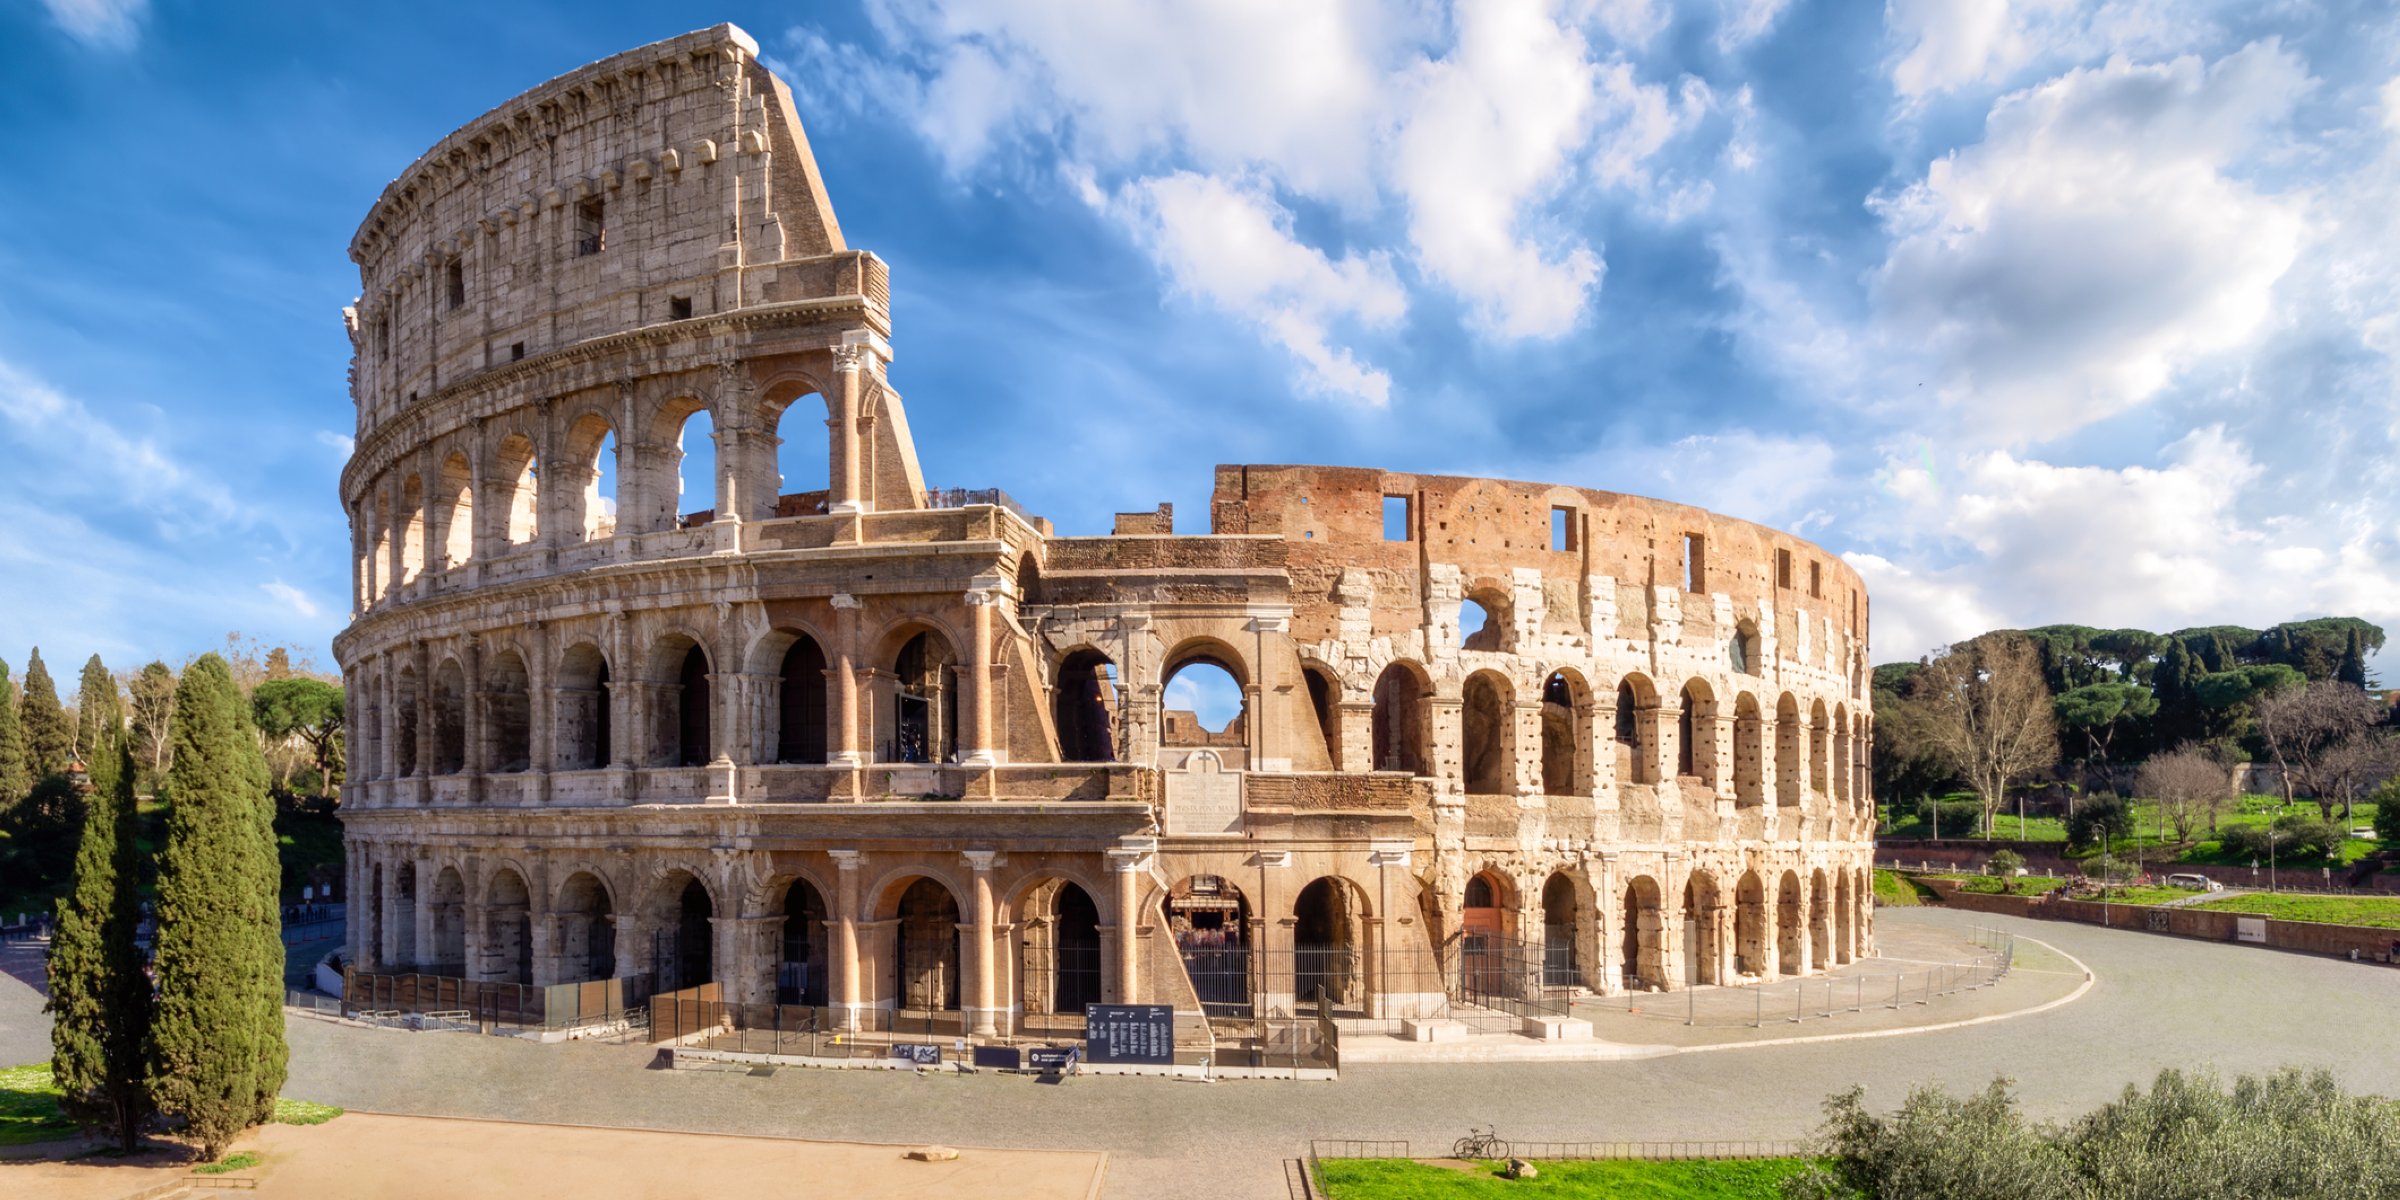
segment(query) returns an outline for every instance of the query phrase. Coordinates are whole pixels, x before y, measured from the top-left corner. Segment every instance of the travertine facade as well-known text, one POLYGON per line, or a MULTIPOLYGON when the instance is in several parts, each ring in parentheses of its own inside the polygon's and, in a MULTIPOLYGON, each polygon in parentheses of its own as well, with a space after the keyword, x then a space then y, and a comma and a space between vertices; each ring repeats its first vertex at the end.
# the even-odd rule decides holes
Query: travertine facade
POLYGON ((663 988, 715 977, 739 998, 828 1004, 871 1022, 894 1009, 954 1011, 972 1032, 1003 1032, 1094 998, 1269 1015, 1321 990, 1341 1009, 1386 1017, 1434 1014, 1496 987, 1614 990, 1813 972, 1870 944, 1866 598, 1855 574, 1804 540, 1675 504, 1578 488, 1323 467, 1218 467, 1208 535, 1175 534, 1170 513, 1121 515, 1112 537, 1061 537, 996 493, 928 491, 893 385, 885 264, 844 244, 789 97, 738 30, 721 26, 604 60, 520 96, 443 140, 387 189, 352 242, 364 293, 351 313, 359 444, 342 482, 355 540, 357 618, 336 644, 350 690, 353 765, 344 796, 358 962, 538 983, 649 973, 663 988), (1197 663, 1228 671, 1245 698, 1241 719, 1215 735, 1163 707, 1166 682, 1197 663), (714 426, 714 496, 678 497, 684 429, 700 413, 714 426), (1540 977, 1495 983, 1460 965, 1499 947, 1525 947, 1540 977), (779 479, 778 453, 824 436, 823 479, 779 479))

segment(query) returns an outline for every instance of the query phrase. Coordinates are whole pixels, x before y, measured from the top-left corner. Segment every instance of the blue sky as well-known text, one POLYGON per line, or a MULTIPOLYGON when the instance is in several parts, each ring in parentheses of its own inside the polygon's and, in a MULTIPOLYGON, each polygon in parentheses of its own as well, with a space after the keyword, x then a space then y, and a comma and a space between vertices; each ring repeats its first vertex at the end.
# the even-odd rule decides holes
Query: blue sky
POLYGON ((346 619, 347 538, 334 493, 353 422, 339 314, 358 286, 343 248, 379 188, 429 143, 509 96, 586 61, 720 19, 742 24, 793 86, 847 238, 893 264, 896 366, 929 483, 1003 487, 1069 532, 1105 531, 1109 512, 1175 502, 1183 529, 1203 529, 1214 462, 1332 462, 1558 481, 1668 497, 1801 531, 1847 557, 1870 581, 1879 660, 1995 626, 2065 621, 2158 628, 2351 612, 2400 625, 2400 28, 2376 4, 1652 2, 1090 4, 921 0, 702 8, 602 3, 367 6, 174 0, 19 0, 0 10, 0 656, 38 641, 54 661, 179 659, 239 630, 317 654, 346 619))

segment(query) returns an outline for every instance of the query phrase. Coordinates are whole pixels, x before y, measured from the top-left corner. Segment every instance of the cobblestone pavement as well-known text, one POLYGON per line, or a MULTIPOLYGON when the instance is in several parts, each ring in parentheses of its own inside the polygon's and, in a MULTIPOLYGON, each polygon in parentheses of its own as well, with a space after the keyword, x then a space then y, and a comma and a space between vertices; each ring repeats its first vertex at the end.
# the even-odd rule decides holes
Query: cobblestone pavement
MULTIPOLYGON (((1109 1151, 1108 1197, 1281 1197, 1280 1159, 1299 1153, 1308 1137, 1400 1138, 1444 1148, 1471 1123, 1494 1123, 1504 1136, 1533 1140, 1788 1139, 1811 1133, 1827 1095, 1858 1083, 1874 1106, 1893 1106, 1918 1082, 1968 1090, 2007 1073, 2034 1116, 2063 1117, 2103 1102, 2166 1067, 2213 1063, 2229 1073, 2292 1064, 2330 1067, 2351 1087, 2400 1096, 2400 970, 2120 930, 1934 910, 1882 910, 1877 919, 1888 946, 1899 929, 1994 927, 2050 942, 2094 968, 2099 983, 2082 1000, 2038 1015, 1910 1036, 1815 1042, 1612 1062, 1351 1067, 1337 1083, 1195 1083, 1146 1079, 1075 1079, 1049 1086, 1025 1078, 786 1070, 769 1077, 654 1070, 649 1049, 587 1044, 544 1046, 506 1039, 362 1029, 295 1016, 290 1094, 369 1110, 812 1137, 1109 1151)), ((27 989, 0 980, 0 1047, 21 1063, 40 1056, 10 1040, 38 1002, 27 989)))

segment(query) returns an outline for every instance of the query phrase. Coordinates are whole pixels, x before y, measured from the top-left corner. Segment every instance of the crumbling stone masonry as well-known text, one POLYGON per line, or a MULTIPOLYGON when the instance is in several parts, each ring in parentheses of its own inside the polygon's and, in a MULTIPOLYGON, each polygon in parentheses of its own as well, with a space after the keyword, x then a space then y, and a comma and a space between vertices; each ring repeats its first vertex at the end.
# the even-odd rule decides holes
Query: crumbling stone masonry
POLYGON ((345 804, 357 962, 542 984, 647 973, 663 988, 715 978, 737 999, 827 1004, 865 1022, 897 1009, 951 1013, 966 1032, 1003 1033, 1100 998, 1267 1016, 1321 993, 1343 1010, 1388 1017, 1428 1015, 1493 982, 1463 978, 1461 947, 1525 946, 1543 963, 1538 987, 1616 992, 1807 974, 1871 946, 1867 597, 1853 572, 1805 540, 1684 506, 1581 488, 1316 466, 1219 466, 1206 534, 1176 533, 1170 511, 1121 515, 1112 537, 1062 537, 998 493, 928 489, 894 385, 886 264, 844 242, 789 95, 741 31, 725 25, 624 53, 545 83, 447 136, 388 186, 351 243, 363 293, 349 312, 358 446, 341 484, 354 539, 356 620, 338 639, 354 732, 345 804), (1244 697, 1242 717, 1216 733, 1163 706, 1167 682, 1200 663, 1229 672, 1244 697), (714 486, 678 495, 687 422, 705 413, 714 435, 714 486), (823 436, 823 477, 782 479, 777 455, 823 436))

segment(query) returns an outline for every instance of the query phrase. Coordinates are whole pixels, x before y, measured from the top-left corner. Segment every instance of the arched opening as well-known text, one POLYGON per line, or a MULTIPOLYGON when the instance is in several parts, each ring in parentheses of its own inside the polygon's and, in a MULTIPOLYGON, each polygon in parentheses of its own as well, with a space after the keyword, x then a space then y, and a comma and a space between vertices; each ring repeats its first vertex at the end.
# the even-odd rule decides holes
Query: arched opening
POLYGON ((1165 905, 1168 922, 1186 971, 1204 1009, 1211 1016, 1249 1017, 1253 1012, 1250 935, 1251 914, 1245 896, 1229 881, 1211 874, 1185 878, 1170 889, 1165 905))
POLYGON ((1705 872, 1695 870, 1688 878, 1683 898, 1683 907, 1686 983, 1720 985, 1724 983, 1722 933, 1719 922, 1719 896, 1716 881, 1705 872))
POLYGON ((1062 762, 1105 762, 1117 760, 1114 723, 1114 699, 1117 680, 1115 665, 1098 650, 1082 649, 1069 654, 1059 666, 1053 700, 1053 713, 1062 762))
POLYGON ((1469 592, 1461 601, 1458 617, 1462 650, 1499 652, 1509 650, 1511 642, 1509 623, 1510 608, 1508 595, 1496 588, 1484 587, 1469 592))
POLYGON ((896 656, 894 671, 896 677, 893 732, 885 753, 886 760, 907 763, 935 763, 947 761, 955 750, 957 731, 957 660, 948 640, 930 630, 911 636, 896 656))
POLYGON ((464 770, 466 759, 466 688, 463 670, 456 659, 446 659, 436 670, 434 678, 434 733, 435 747, 433 773, 443 775, 459 773, 464 770))
POLYGON ((1580 676, 1565 670, 1552 673, 1544 685, 1542 712, 1542 762, 1543 790, 1546 795, 1591 795, 1594 786, 1589 763, 1589 737, 1586 731, 1590 713, 1589 694, 1580 676))
POLYGON ((503 650, 494 655, 487 669, 486 704, 487 764, 492 771, 515 772, 527 769, 531 761, 529 677, 522 657, 513 650, 503 650))
POLYGON ((1332 674, 1323 667, 1311 664, 1303 667, 1303 676, 1307 687, 1316 740, 1324 747, 1327 762, 1332 770, 1342 770, 1336 710, 1340 689, 1332 674))
POLYGON ((503 982, 526 984, 532 980, 531 897, 523 878, 515 869, 503 868, 494 874, 488 889, 484 915, 485 931, 481 949, 483 978, 503 982))
POLYGON ((1806 957, 1803 951, 1804 930, 1802 885, 1797 875, 1787 871, 1781 879, 1777 908, 1779 943, 1778 959, 1784 975, 1798 975, 1806 973, 1806 957))
POLYGON ((440 472, 436 495, 437 538, 442 548, 442 566, 451 567, 470 562, 474 552, 475 502, 471 467, 464 453, 454 453, 445 460, 440 472))
POLYGON ((1167 746, 1240 750, 1246 746, 1246 696, 1238 674, 1223 660, 1205 651, 1183 657, 1166 674, 1162 691, 1161 744, 1167 746))
POLYGON ((1795 806, 1800 803, 1802 783, 1801 758, 1803 751, 1803 736, 1797 703, 1792 695, 1785 693, 1778 699, 1776 721, 1777 801, 1779 805, 1795 806))
POLYGON ((714 518, 717 499, 716 446, 712 413, 702 407, 685 416, 678 431, 675 445, 677 456, 677 499, 674 510, 677 525, 683 527, 706 523, 714 518))
POLYGON ((686 651, 678 670, 677 681, 677 764, 685 766, 703 765, 712 758, 710 666, 705 651, 696 645, 686 651))
POLYGON ((1313 1012, 1321 1002, 1338 1010, 1362 1008, 1365 998, 1361 949, 1363 942, 1361 925, 1366 915, 1362 899, 1342 879, 1323 876, 1304 887, 1295 902, 1295 1002, 1300 1012, 1313 1012))
POLYGON ((832 435, 828 425, 828 406, 823 395, 810 391, 785 402, 773 414, 776 439, 775 464, 777 475, 770 502, 774 516, 810 516, 824 514, 830 486, 830 448, 832 435))
POLYGON ((827 659, 816 639, 801 633, 785 651, 779 665, 779 724, 776 759, 780 763, 821 764, 828 761, 827 659))
POLYGON ((371 559, 367 566, 368 594, 378 600, 388 593, 392 585, 393 524, 387 492, 378 486, 373 503, 373 522, 371 559))
POLYGON ((1655 751, 1657 694, 1647 678, 1638 674, 1630 674, 1621 679, 1617 689, 1614 728, 1619 780, 1640 784, 1657 784, 1658 756, 1655 751))
POLYGON ((529 545, 538 538, 540 530, 540 503, 539 468, 533 443, 523 435, 511 435, 502 440, 497 451, 497 469, 493 477, 498 490, 493 497, 493 502, 502 519, 500 535, 512 547, 529 545))
POLYGON ((784 894, 781 956, 776 975, 777 1003, 824 1008, 828 1001, 828 906, 818 889, 804 879, 794 879, 784 894))
POLYGON ((617 530, 621 449, 616 431, 606 418, 587 412, 571 426, 567 437, 566 466, 561 497, 568 505, 565 528, 588 542, 612 538, 617 530))
POLYGON ((1739 622, 1733 634, 1727 641, 1728 668, 1732 673, 1742 675, 1757 675, 1760 669, 1760 637, 1756 623, 1749 620, 1739 622))
POLYGON ((415 582, 426 568, 427 534, 424 515, 425 507, 424 487, 420 477, 412 474, 404 481, 402 494, 400 582, 404 584, 415 582))
POLYGON ((1629 881, 1624 897, 1624 918, 1621 953, 1626 990, 1666 990, 1669 985, 1665 975, 1663 953, 1664 916, 1660 891, 1656 882, 1644 875, 1629 881))
POLYGON ((418 882, 414 863, 402 862, 395 872, 393 914, 394 964, 413 967, 417 960, 416 931, 415 927, 418 902, 418 882))
POLYGON ((418 677, 413 666, 402 667, 394 683, 396 731, 394 745, 398 778, 414 777, 419 771, 421 730, 419 707, 421 702, 418 677))
POLYGON ((1713 692, 1700 680, 1687 682, 1681 693, 1678 748, 1678 774, 1695 778, 1706 787, 1714 789, 1720 781, 1717 741, 1718 709, 1713 692))
POLYGON ((1855 924, 1853 911, 1854 899, 1851 878, 1848 871, 1837 869, 1835 873, 1834 927, 1834 963, 1845 964, 1852 962, 1855 956, 1855 924))
POLYGON ((1514 794, 1514 708, 1509 683, 1495 672, 1481 671, 1467 678, 1462 695, 1462 741, 1465 790, 1470 794, 1505 795, 1514 794))
POLYGON ((1809 916, 1812 967, 1819 971, 1827 970, 1832 964, 1834 952, 1831 894, 1827 878, 1821 869, 1811 874, 1809 916))
POLYGON ((654 977, 657 990, 664 992, 679 991, 715 980, 713 936, 715 905, 706 887, 691 873, 679 871, 661 884, 656 893, 659 899, 652 912, 654 977))
POLYGON ((445 867, 436 875, 430 907, 431 960, 420 967, 425 973, 462 978, 466 972, 467 958, 465 944, 465 886, 463 877, 455 867, 445 867))
POLYGON ((612 755, 608 664, 596 645, 587 642, 570 647, 561 659, 556 688, 555 742, 556 768, 562 770, 585 770, 608 766, 612 755))
POLYGON ((362 940, 361 951, 365 958, 388 970, 407 964, 395 956, 391 962, 384 962, 383 937, 385 930, 385 913, 391 906, 387 902, 392 893, 386 891, 387 881, 383 864, 375 864, 370 869, 370 896, 372 900, 363 915, 362 926, 364 936, 362 940))
POLYGON ((1374 770, 1402 771, 1415 776, 1429 775, 1427 707, 1422 703, 1427 690, 1420 670, 1410 663, 1394 662, 1379 674, 1372 696, 1371 733, 1374 770))
POLYGON ((1737 805, 1752 808, 1765 803, 1763 776, 1763 724, 1757 699, 1745 691, 1738 696, 1735 705, 1734 744, 1734 788, 1737 805))
POLYGON ((608 892, 595 875, 580 870, 569 877, 561 888, 556 911, 558 982, 577 983, 610 978, 615 974, 615 928, 613 906, 608 892))
POLYGON ((1481 1005, 1521 998, 1515 969, 1516 899, 1511 881, 1496 872, 1487 869, 1467 879, 1463 892, 1457 976, 1465 1003, 1481 1005))
POLYGON ((1102 1002, 1101 943, 1097 905, 1083 888, 1068 880, 1048 880, 1036 885, 1025 896, 1023 997, 1029 1012, 1067 1018, 1066 1024, 1052 1024, 1051 1029, 1072 1031, 1088 1005, 1102 1002))
POLYGON ((959 1009, 959 907, 948 889, 933 879, 918 876, 903 893, 898 904, 893 991, 900 1010, 929 1014, 959 1009))
POLYGON ((1810 719, 1810 766, 1809 777, 1811 789, 1821 795, 1829 789, 1828 767, 1831 735, 1831 727, 1825 704, 1821 700, 1813 702, 1810 719))
POLYGON ((1765 978, 1774 974, 1772 945, 1768 939, 1767 924, 1767 904, 1763 882, 1754 870, 1744 874, 1737 885, 1735 910, 1735 948, 1738 971, 1744 975, 1765 978))
POLYGON ((1581 935, 1579 894, 1573 880, 1563 873, 1553 873, 1544 884, 1542 899, 1544 921, 1543 940, 1543 985, 1548 988, 1571 988, 1582 984, 1579 946, 1581 935))
POLYGON ((685 767, 704 765, 715 755, 712 734, 712 668, 706 650, 690 637, 671 633, 656 644, 649 658, 650 678, 660 685, 652 692, 651 739, 647 760, 652 766, 685 767))
POLYGON ((1833 711, 1833 727, 1832 738, 1833 752, 1831 793, 1837 813, 1846 811, 1851 798, 1851 753, 1852 743, 1849 717, 1846 706, 1837 704, 1833 711))

